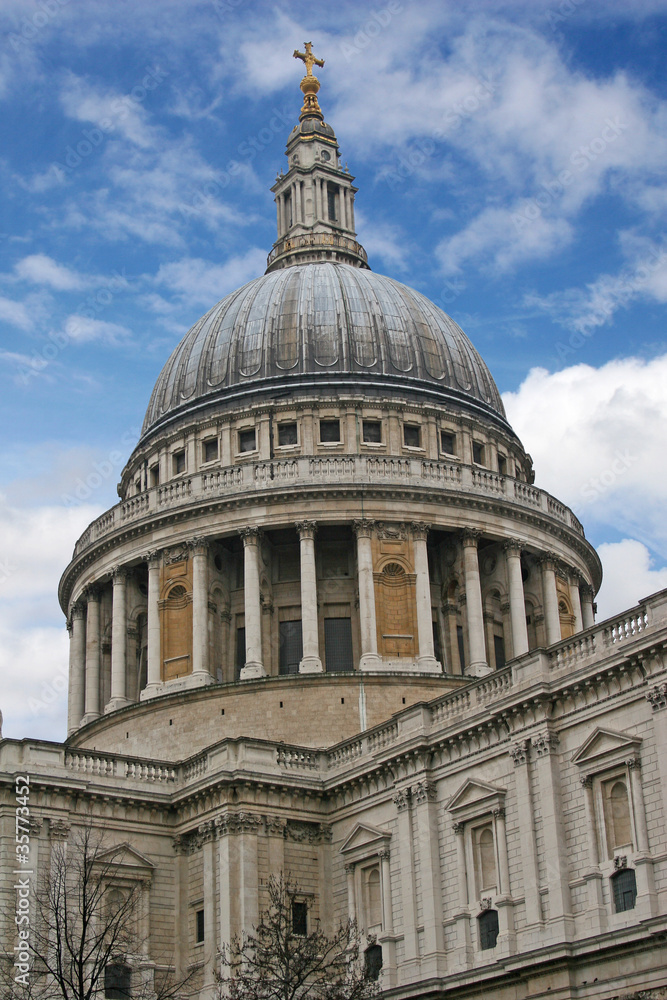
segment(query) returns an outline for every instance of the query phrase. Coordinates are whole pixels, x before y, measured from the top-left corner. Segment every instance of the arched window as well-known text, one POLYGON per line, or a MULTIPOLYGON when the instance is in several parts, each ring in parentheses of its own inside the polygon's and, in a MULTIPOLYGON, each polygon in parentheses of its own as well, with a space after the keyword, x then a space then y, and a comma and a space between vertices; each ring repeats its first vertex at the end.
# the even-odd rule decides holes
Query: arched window
POLYGON ((632 828, 627 785, 622 777, 605 782, 602 787, 606 836, 608 855, 612 859, 617 848, 632 846, 632 828))
POLYGON ((480 947, 483 950, 492 949, 496 947, 499 930, 498 916, 497 911, 490 909, 481 914, 478 918, 479 937, 480 947))
POLYGON ((480 892, 491 890, 495 891, 497 883, 494 836, 491 826, 486 826, 476 831, 475 839, 477 850, 477 866, 480 892))
POLYGON ((105 1000, 130 1000, 131 996, 131 970, 129 966, 124 963, 119 961, 115 961, 106 966, 104 978, 104 991, 105 1000))
POLYGON ((635 908, 637 891, 636 886, 636 879, 634 870, 626 868, 619 871, 612 876, 611 881, 613 890, 614 906, 616 912, 624 912, 635 908))
POLYGON ((366 978, 376 982, 379 978, 383 963, 382 952, 382 947, 376 943, 366 949, 364 955, 364 970, 366 978))
POLYGON ((382 911, 381 892, 380 873, 378 868, 372 868, 368 875, 367 882, 368 918, 369 927, 375 927, 382 924, 382 911))

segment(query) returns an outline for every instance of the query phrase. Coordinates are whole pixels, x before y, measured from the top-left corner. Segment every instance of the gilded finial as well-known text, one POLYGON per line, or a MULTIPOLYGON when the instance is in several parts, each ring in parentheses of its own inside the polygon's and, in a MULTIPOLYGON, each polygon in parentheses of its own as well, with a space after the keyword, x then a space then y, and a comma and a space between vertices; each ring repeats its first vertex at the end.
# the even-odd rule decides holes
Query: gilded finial
POLYGON ((305 53, 294 49, 293 57, 302 60, 306 67, 306 74, 301 81, 300 87, 304 95, 304 102, 299 118, 314 116, 324 118, 318 103, 317 96, 320 86, 319 80, 312 73, 313 64, 323 68, 325 60, 314 57, 312 50, 312 42, 304 42, 305 53))

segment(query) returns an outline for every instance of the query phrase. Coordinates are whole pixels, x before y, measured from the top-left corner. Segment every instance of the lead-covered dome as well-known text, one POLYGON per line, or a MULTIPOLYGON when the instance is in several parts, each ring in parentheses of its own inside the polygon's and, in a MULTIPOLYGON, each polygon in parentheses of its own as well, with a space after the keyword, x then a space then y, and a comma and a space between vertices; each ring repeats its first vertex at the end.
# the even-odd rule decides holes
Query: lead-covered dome
POLYGON ((361 393, 386 388, 421 389, 506 421, 500 394, 486 365, 460 327, 424 295, 393 279, 348 264, 324 262, 296 265, 268 273, 226 296, 193 326, 173 352, 155 384, 144 422, 142 436, 186 412, 243 395, 324 387, 325 383, 361 393))

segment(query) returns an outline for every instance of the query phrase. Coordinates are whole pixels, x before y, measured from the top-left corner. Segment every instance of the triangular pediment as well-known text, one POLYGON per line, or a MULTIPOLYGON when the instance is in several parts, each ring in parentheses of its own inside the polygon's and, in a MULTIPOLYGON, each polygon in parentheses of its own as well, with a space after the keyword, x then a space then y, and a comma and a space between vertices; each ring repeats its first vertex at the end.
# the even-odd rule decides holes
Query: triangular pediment
POLYGON ((96 863, 104 865, 123 867, 123 868, 146 869, 152 870, 156 867, 151 860, 134 848, 129 843, 124 842, 100 853, 96 859, 96 863))
POLYGON ((575 753, 571 761, 578 765, 593 765, 610 757, 627 753, 636 753, 641 745, 642 739, 624 733, 598 727, 575 753))
POLYGON ((388 843, 391 836, 389 832, 364 823, 358 823, 349 834, 344 843, 340 849, 341 853, 349 853, 357 851, 363 852, 373 848, 379 849, 384 844, 388 843))
POLYGON ((505 797, 506 790, 476 779, 467 779, 450 800, 446 807, 449 812, 456 812, 462 810, 474 809, 478 807, 482 810, 485 806, 489 806, 505 797))

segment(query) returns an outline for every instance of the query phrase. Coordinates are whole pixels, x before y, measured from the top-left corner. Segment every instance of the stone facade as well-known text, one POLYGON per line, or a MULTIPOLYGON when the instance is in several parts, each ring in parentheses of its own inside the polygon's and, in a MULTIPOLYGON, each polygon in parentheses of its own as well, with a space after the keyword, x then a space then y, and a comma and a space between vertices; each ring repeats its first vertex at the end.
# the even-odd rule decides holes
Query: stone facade
POLYGON ((61 580, 60 597, 70 633, 69 736, 63 745, 34 740, 0 741, 1 939, 11 951, 15 935, 13 859, 16 775, 30 776, 31 866, 48 866, 53 844, 72 837, 85 818, 122 848, 122 877, 141 881, 146 944, 132 974, 148 980, 162 966, 195 973, 200 1000, 211 997, 219 950, 237 931, 251 928, 267 901, 266 880, 279 871, 292 874, 326 932, 350 916, 382 957, 381 987, 399 999, 425 995, 573 998, 663 995, 667 954, 667 663, 667 591, 612 620, 595 625, 593 600, 602 578, 599 560, 572 511, 533 484, 532 462, 506 420, 492 376, 459 327, 417 293, 370 272, 354 230, 352 177, 341 169, 335 135, 309 97, 288 145, 289 171, 277 179, 278 233, 267 275, 223 300, 186 335, 157 381, 140 440, 121 476, 120 502, 86 529, 61 580))

